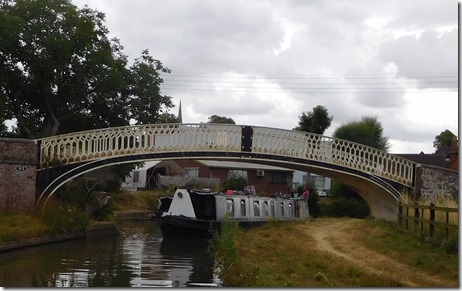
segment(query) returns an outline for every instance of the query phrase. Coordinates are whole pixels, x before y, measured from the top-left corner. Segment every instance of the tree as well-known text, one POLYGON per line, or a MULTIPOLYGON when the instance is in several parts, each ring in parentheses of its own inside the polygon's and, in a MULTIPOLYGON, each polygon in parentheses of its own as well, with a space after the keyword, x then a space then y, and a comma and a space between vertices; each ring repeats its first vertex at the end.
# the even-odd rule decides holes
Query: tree
POLYGON ((358 143, 386 151, 389 149, 389 145, 388 138, 383 136, 383 128, 380 122, 378 122, 376 117, 363 116, 360 121, 354 121, 344 124, 337 128, 334 132, 333 137, 350 141, 358 143))
POLYGON ((442 131, 439 135, 435 136, 435 139, 433 143, 433 147, 436 149, 438 149, 444 147, 450 147, 453 139, 457 139, 457 136, 450 131, 451 130, 445 129, 447 130, 442 131))
POLYGON ((234 120, 231 118, 215 115, 213 115, 208 118, 208 122, 206 123, 213 123, 230 124, 236 124, 234 120))
POLYGON ((165 112, 161 114, 160 114, 158 123, 180 123, 179 121, 179 117, 174 114, 165 112))
MULTIPOLYGON (((363 116, 360 121, 353 121, 342 125, 335 130, 333 134, 333 137, 358 143, 386 151, 389 149, 388 138, 383 136, 383 128, 380 122, 379 123, 375 117, 363 116)), ((352 189, 348 189, 346 185, 339 183, 336 187, 332 189, 332 193, 336 196, 349 200, 358 200, 364 202, 362 198, 352 189)))
POLYGON ((299 119, 298 126, 293 129, 296 130, 314 133, 319 134, 323 134, 326 129, 330 126, 334 116, 329 116, 326 108, 321 105, 317 105, 319 106, 314 107, 312 112, 303 112, 299 119))
POLYGON ((150 56, 148 50, 144 50, 141 57, 136 59, 131 69, 131 73, 130 95, 132 101, 131 104, 131 117, 137 121, 137 124, 143 124, 160 123, 164 122, 165 118, 162 121, 160 114, 160 108, 165 105, 168 108, 174 107, 170 96, 161 96, 159 85, 164 82, 159 76, 159 72, 170 73, 169 69, 163 67, 161 62, 150 56))
POLYGON ((141 58, 137 59, 131 68, 127 68, 127 58, 122 51, 123 47, 117 38, 108 39, 108 29, 104 26, 105 15, 86 6, 80 10, 68 0, 11 0, 2 2, 0 10, 0 96, 5 102, 4 114, 0 116, 3 125, 6 119, 17 119, 16 134, 21 137, 36 138, 76 131, 107 127, 128 125, 131 118, 136 118, 138 123, 157 122, 157 113, 161 106, 169 107, 173 106, 169 97, 160 95, 158 87, 162 81, 157 72, 170 72, 150 56, 147 51, 143 51, 141 58), (147 107, 150 112, 143 112, 147 107))

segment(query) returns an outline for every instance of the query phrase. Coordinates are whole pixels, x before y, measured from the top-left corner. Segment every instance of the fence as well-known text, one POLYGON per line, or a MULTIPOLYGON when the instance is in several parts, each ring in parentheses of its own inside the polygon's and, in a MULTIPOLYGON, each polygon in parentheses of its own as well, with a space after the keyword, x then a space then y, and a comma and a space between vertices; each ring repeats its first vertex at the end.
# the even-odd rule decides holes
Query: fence
POLYGON ((409 204, 399 203, 399 226, 401 230, 415 235, 433 242, 439 242, 446 241, 451 238, 458 238, 458 208, 438 207, 433 204, 428 206, 422 205, 409 204))

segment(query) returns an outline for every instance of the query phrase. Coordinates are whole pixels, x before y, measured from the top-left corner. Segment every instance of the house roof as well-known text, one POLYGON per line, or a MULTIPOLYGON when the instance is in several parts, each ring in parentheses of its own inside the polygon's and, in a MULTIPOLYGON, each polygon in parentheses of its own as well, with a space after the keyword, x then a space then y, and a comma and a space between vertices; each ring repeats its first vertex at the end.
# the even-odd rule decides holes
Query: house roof
POLYGON ((235 169, 258 170, 276 171, 285 172, 294 172, 294 170, 286 168, 279 167, 259 164, 256 164, 241 162, 223 161, 207 160, 198 160, 196 161, 210 168, 222 168, 235 169))
POLYGON ((168 161, 146 161, 143 167, 137 168, 137 170, 147 170, 154 167, 157 168, 165 167, 167 170, 165 171, 169 174, 186 174, 187 172, 181 167, 176 163, 174 161, 170 161, 166 160, 168 161))
POLYGON ((397 155, 417 163, 424 164, 441 167, 447 167, 446 156, 445 154, 426 154, 422 152, 419 154, 395 154, 397 155))

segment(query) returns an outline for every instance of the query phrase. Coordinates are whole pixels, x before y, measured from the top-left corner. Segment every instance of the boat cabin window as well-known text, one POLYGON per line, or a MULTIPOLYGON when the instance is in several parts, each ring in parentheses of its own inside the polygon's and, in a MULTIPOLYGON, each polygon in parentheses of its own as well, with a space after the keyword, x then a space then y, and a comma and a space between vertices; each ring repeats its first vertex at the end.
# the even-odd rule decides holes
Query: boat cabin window
POLYGON ((280 203, 281 217, 284 217, 285 216, 284 211, 284 203, 282 202, 280 203))
POLYGON ((292 203, 288 203, 289 211, 289 216, 294 216, 294 211, 292 203))
POLYGON ((263 216, 265 217, 269 216, 268 203, 268 201, 264 201, 263 206, 262 213, 263 211, 263 216))
POLYGON ((234 217, 234 203, 232 199, 226 199, 226 205, 227 213, 228 213, 230 217, 234 217))
POLYGON ((241 216, 246 216, 246 209, 245 200, 241 200, 240 203, 240 212, 241 216))
POLYGON ((277 216, 275 214, 275 208, 274 201, 269 202, 272 204, 270 204, 271 208, 271 216, 273 217, 277 216))
POLYGON ((260 205, 259 201, 255 201, 253 202, 254 212, 254 216, 260 216, 260 205))

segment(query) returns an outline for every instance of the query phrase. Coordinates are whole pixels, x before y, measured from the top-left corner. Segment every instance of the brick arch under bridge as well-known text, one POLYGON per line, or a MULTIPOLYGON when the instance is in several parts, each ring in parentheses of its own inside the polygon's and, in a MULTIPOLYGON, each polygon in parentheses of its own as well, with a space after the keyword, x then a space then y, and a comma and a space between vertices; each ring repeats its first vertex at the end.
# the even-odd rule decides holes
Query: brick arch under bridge
POLYGON ((208 159, 234 161, 272 165, 310 172, 329 177, 353 187, 369 206, 372 215, 377 218, 396 221, 398 210, 397 203, 403 190, 410 190, 414 188, 415 163, 394 155, 364 145, 311 133, 255 126, 219 124, 204 124, 159 124, 110 128, 79 132, 44 138, 37 141, 39 153, 39 166, 37 170, 37 205, 47 200, 60 186, 84 173, 99 168, 117 164, 151 160, 190 159, 208 159))

